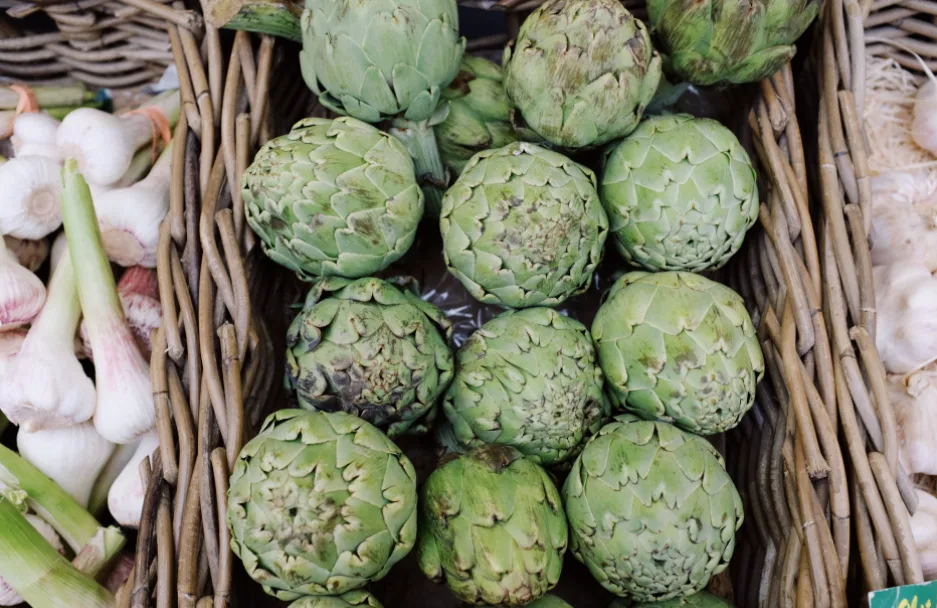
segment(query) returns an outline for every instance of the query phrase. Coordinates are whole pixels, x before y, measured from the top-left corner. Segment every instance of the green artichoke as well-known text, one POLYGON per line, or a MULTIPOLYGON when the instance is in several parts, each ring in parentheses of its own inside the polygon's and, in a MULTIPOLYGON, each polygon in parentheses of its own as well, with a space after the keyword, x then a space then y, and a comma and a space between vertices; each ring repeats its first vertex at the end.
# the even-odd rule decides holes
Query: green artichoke
POLYGON ((599 191, 609 218, 613 241, 624 258, 651 271, 666 270, 700 271, 721 266, 741 247, 746 233, 758 218, 759 206, 755 171, 746 152, 732 132, 715 121, 682 114, 648 118, 628 137, 614 146, 606 160, 599 191))
POLYGON ((698 275, 681 272, 630 272, 615 282, 596 315, 591 329, 601 367, 605 375, 607 391, 613 405, 649 419, 663 420, 698 434, 714 434, 733 428, 754 403, 756 385, 764 373, 764 360, 755 329, 741 297, 729 288, 698 275))
POLYGON ((661 602, 633 604, 630 608, 733 608, 732 604, 704 591, 692 595, 675 598, 661 602))
POLYGON ((383 578, 414 546, 417 530, 416 474, 409 460, 383 433, 365 421, 341 412, 329 413, 282 409, 268 417, 258 435, 243 447, 231 475, 227 514, 233 552, 240 557, 248 574, 269 594, 288 601, 307 595, 338 595, 383 578))
POLYGON ((609 414, 602 390, 604 377, 596 362, 595 351, 586 328, 577 321, 548 308, 530 308, 504 313, 489 321, 472 335, 457 353, 456 373, 443 402, 443 412, 448 420, 438 428, 442 444, 458 451, 488 443, 511 446, 537 462, 548 466, 576 457, 585 438, 597 431, 609 414))
POLYGON ((774 74, 795 55, 794 42, 802 35, 817 16, 821 4, 819 0, 686 0, 649 0, 647 6, 651 25, 666 55, 664 67, 678 78, 700 85, 735 84, 759 81, 774 74))
POLYGON ((449 269, 475 298, 483 302, 517 308, 541 305, 554 306, 587 289, 595 269, 601 260, 608 229, 608 220, 595 189, 595 176, 590 170, 557 153, 529 143, 517 142, 499 149, 480 152, 469 161, 460 177, 444 196, 440 221, 444 256, 449 269))
POLYGON ((572 149, 597 146, 629 134, 637 125, 656 91, 661 75, 661 59, 652 46, 649 34, 644 24, 629 13, 618 0, 549 0, 533 12, 522 24, 515 43, 506 47, 503 58, 505 89, 527 127, 553 145, 572 149))
POLYGON ((601 429, 576 460, 562 490, 569 522, 573 555, 586 566, 602 586, 613 593, 642 602, 660 601, 694 593, 706 587, 711 576, 725 569, 734 550, 735 534, 743 522, 742 501, 717 451, 706 440, 662 422, 642 421, 631 415, 623 415, 601 429))
POLYGON ((290 604, 289 608, 383 608, 381 604, 374 596, 367 592, 362 590, 354 590, 339 596, 306 596, 290 604))
POLYGON ((503 89, 501 67, 485 58, 465 55, 457 78, 442 93, 442 99, 448 102, 449 110, 446 119, 434 129, 443 161, 456 176, 460 174, 468 161, 475 153, 485 150, 502 147, 519 139, 510 122, 511 105, 503 89))
POLYGON ((412 160, 399 141, 369 125, 351 118, 326 119, 309 118, 296 123, 290 133, 267 142, 258 153, 241 180, 247 221, 263 242, 264 250, 271 259, 305 277, 334 275, 350 277, 366 276, 387 267, 410 248, 423 212, 423 196, 417 184, 412 160))
POLYGON ((445 391, 453 375, 453 358, 448 342, 451 325, 441 310, 417 297, 413 281, 397 279, 399 286, 377 278, 351 280, 334 277, 318 281, 309 292, 302 311, 292 322, 287 335, 287 378, 302 407, 323 410, 345 410, 379 426, 388 425, 391 438, 408 431, 424 431, 434 417, 437 398, 445 391))
POLYGON ((449 460, 432 473, 420 492, 420 534, 417 551, 419 566, 429 578, 440 582, 444 581, 459 599, 472 604, 491 604, 501 606, 526 606, 552 588, 559 580, 568 538, 567 524, 558 491, 545 471, 512 447, 488 445, 449 460))
POLYGON ((300 61, 304 79, 325 107, 370 123, 402 115, 410 121, 425 121, 435 112, 442 90, 457 76, 466 40, 459 37, 457 0, 307 0, 301 20, 303 43, 300 61))

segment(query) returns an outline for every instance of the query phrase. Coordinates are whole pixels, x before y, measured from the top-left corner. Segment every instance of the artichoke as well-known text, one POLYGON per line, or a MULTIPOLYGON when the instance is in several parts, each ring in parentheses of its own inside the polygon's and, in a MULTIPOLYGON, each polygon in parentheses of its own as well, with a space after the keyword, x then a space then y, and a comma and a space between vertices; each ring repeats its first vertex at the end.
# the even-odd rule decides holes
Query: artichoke
POLYGON ((741 297, 729 288, 698 275, 681 272, 630 272, 615 282, 596 315, 591 329, 601 367, 605 375, 607 391, 613 405, 649 419, 663 420, 698 434, 714 434, 733 428, 754 403, 756 385, 764 373, 764 360, 755 329, 741 297))
POLYGON ((457 451, 487 443, 509 445, 546 467, 577 456, 584 438, 597 431, 608 415, 608 407, 602 391, 603 383, 602 373, 596 362, 595 351, 586 328, 577 321, 548 308, 531 308, 505 313, 491 320, 473 334, 457 353, 456 373, 442 403, 447 422, 438 427, 443 444, 457 451))
POLYGON ((595 176, 590 170, 557 153, 529 143, 517 142, 499 149, 480 152, 469 161, 460 177, 444 196, 440 221, 444 256, 449 269, 475 298, 486 303, 518 308, 540 305, 555 306, 588 288, 594 270, 601 260, 608 229, 608 220, 595 189, 595 176))
POLYGON ((644 24, 629 13, 618 0, 550 0, 533 12, 522 24, 515 43, 505 49, 503 58, 505 90, 519 112, 526 126, 547 141, 557 146, 572 149, 597 146, 629 134, 636 126, 659 85, 661 74, 661 59, 652 46, 649 34, 644 24))
POLYGON ((399 141, 369 125, 351 118, 326 119, 309 118, 296 123, 290 133, 267 142, 258 153, 241 180, 247 221, 263 242, 264 250, 271 259, 305 277, 338 275, 355 278, 375 273, 398 259, 410 248, 423 212, 423 196, 416 182, 412 160, 399 141))
POLYGON ((644 603, 631 605, 631 608, 733 608, 732 604, 704 591, 688 596, 678 597, 662 602, 644 603))
POLYGON ((461 600, 473 604, 489 604, 501 606, 526 606, 552 588, 559 580, 568 538, 567 524, 558 491, 545 471, 512 447, 487 445, 448 460, 432 473, 420 492, 420 533, 417 552, 419 566, 430 579, 446 582, 452 592, 461 600))
POLYGON ((647 6, 651 26, 666 55, 664 67, 678 78, 700 85, 735 84, 759 81, 774 74, 795 55, 794 42, 802 35, 817 16, 821 4, 819 0, 753 0, 742 2, 735 0, 649 0, 647 6))
POLYGON ((469 159, 476 153, 484 150, 502 147, 519 139, 510 122, 511 105, 503 89, 501 67, 484 58, 464 55, 459 73, 456 78, 442 94, 442 99, 448 102, 448 114, 444 121, 434 128, 442 160, 456 176, 460 174, 469 159))
POLYGON ((362 590, 354 590, 340 596, 306 596, 290 604, 289 608, 383 608, 381 604, 374 596, 367 592, 362 590))
POLYGON ((442 312, 416 295, 414 282, 398 278, 398 285, 376 278, 351 280, 334 277, 321 280, 310 290, 301 313, 292 322, 287 335, 287 378, 302 407, 323 410, 345 410, 379 426, 389 425, 388 434, 393 437, 408 431, 426 431, 425 425, 434 419, 436 400, 447 387, 453 375, 453 358, 448 343, 450 324, 442 312))
POLYGON ((339 411, 334 413, 281 410, 268 417, 258 435, 243 447, 232 472, 228 497, 227 518, 233 552, 240 557, 248 574, 269 594, 290 602, 304 595, 338 595, 383 578, 414 546, 417 529, 416 474, 409 460, 382 432, 365 421, 339 411))
POLYGON ((706 586, 711 576, 725 569, 733 553, 735 534, 743 522, 742 501, 717 451, 704 439, 662 422, 646 421, 622 414, 591 439, 575 462, 562 490, 569 523, 573 556, 586 565, 598 582, 610 592, 642 602, 660 601, 695 593, 706 586))
POLYGON ((609 218, 613 241, 624 258, 651 271, 666 270, 700 271, 721 266, 741 247, 745 234, 758 218, 759 206, 755 171, 745 150, 731 131, 715 121, 683 114, 648 118, 624 140, 614 146, 606 161, 599 191, 609 218))

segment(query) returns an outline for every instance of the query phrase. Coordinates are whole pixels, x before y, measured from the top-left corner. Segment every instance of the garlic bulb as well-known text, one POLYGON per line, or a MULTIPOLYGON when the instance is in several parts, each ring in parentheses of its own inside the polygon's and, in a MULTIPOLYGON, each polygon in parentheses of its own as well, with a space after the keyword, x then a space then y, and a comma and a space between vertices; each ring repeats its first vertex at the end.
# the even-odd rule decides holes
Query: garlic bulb
POLYGON ((911 519, 910 524, 915 546, 918 552, 925 580, 929 581, 937 579, 937 498, 925 491, 918 489, 917 493, 919 501, 918 507, 911 519))
POLYGON ((876 296, 877 320, 876 345, 886 370, 891 373, 906 373, 914 371, 937 359, 937 280, 922 263, 910 260, 901 263, 873 268, 873 276, 876 296))
POLYGON ((58 152, 56 145, 56 136, 60 121, 44 112, 31 112, 19 115, 14 123, 11 140, 16 157, 29 156, 42 156, 57 162, 59 161, 58 152))
POLYGON ((47 239, 34 240, 20 239, 10 236, 4 236, 3 238, 8 249, 23 267, 34 273, 39 269, 49 256, 51 250, 47 239))
POLYGON ((0 165, 0 190, 3 194, 4 203, 0 207, 0 233, 24 239, 40 239, 57 230, 61 225, 60 199, 61 185, 60 167, 57 161, 41 156, 24 156, 14 158, 0 165))
POLYGON ((81 505, 87 507, 94 482, 110 457, 115 446, 99 435, 90 421, 68 427, 42 430, 31 432, 21 428, 17 434, 17 448, 21 456, 55 482, 81 505))
MULTIPOLYGON (((24 518, 42 535, 57 552, 63 555, 65 554, 65 548, 60 538, 53 528, 47 523, 36 515, 27 513, 24 518)), ((10 586, 0 578, 0 606, 15 606, 23 603, 23 598, 10 586)))
MULTIPOLYGON (((159 327, 161 322, 161 308, 159 298, 156 270, 139 266, 134 266, 126 270, 117 284, 117 290, 127 322, 134 335, 138 347, 145 360, 150 360, 152 346, 150 338, 151 332, 159 327)), ((80 336, 82 344, 81 352, 93 360, 93 351, 84 321, 80 328, 80 336)))
POLYGON ((130 461, 126 465, 112 485, 108 494, 108 509, 116 521, 122 526, 134 528, 138 528, 142 512, 145 490, 139 471, 141 462, 151 455, 159 446, 158 434, 154 432, 143 437, 130 461))
POLYGON ((915 98, 911 134, 915 143, 937 157, 937 83, 934 79, 933 75, 929 74, 929 79, 924 85, 920 87, 915 98))
POLYGON ((891 405, 895 415, 900 447, 899 457, 905 470, 910 473, 937 474, 937 452, 934 448, 934 439, 937 435, 937 370, 928 367, 905 376, 891 375, 887 378, 891 405))
POLYGON ((46 298, 46 288, 37 276, 22 266, 6 247, 5 240, 0 240, 0 332, 15 328, 32 321, 42 308, 46 298))
POLYGON ((888 171, 872 177, 872 214, 870 240, 873 265, 887 265, 908 261, 922 262, 931 272, 937 271, 937 179, 927 179, 919 172, 888 171))

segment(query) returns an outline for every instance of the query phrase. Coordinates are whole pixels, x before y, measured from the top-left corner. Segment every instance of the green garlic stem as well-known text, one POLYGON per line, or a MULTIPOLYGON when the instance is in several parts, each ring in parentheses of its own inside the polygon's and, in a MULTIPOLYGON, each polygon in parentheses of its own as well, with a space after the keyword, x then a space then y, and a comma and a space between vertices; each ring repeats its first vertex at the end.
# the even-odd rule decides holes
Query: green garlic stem
POLYGON ((46 301, 38 317, 29 330, 32 336, 40 335, 53 339, 49 343, 71 343, 81 317, 81 311, 78 295, 78 290, 68 250, 63 255, 62 260, 64 264, 60 263, 55 269, 48 287, 46 301))
POLYGON ((61 210, 68 246, 77 283, 81 310, 85 312, 84 319, 93 343, 95 336, 109 335, 112 329, 126 325, 111 266, 104 249, 102 238, 88 185, 78 170, 78 163, 73 159, 66 159, 63 169, 63 190, 61 196, 61 210))
POLYGON ((26 519, 22 513, 5 498, 0 498, 0 554, 0 576, 23 597, 26 603, 34 608, 55 608, 63 606, 80 606, 84 608, 112 608, 116 605, 115 598, 91 577, 82 573, 56 551, 26 519))
MULTIPOLYGON (((85 103, 88 92, 85 86, 80 84, 65 86, 39 86, 31 87, 40 108, 59 106, 76 106, 85 103)), ((8 87, 0 87, 0 109, 15 109, 19 103, 20 95, 8 87)))

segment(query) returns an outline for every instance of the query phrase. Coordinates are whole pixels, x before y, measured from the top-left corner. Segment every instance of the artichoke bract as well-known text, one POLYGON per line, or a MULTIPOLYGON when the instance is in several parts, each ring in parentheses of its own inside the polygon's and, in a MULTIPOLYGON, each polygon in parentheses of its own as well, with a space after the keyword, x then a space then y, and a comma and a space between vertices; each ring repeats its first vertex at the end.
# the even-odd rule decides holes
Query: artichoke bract
POLYGON ((694 433, 709 435, 735 427, 754 402, 756 385, 764 374, 764 359, 755 329, 741 297, 729 288, 699 275, 682 272, 649 273, 636 271, 624 275, 611 287, 593 322, 591 331, 606 382, 606 389, 613 406, 637 414, 643 418, 664 420, 694 433))
POLYGON ((591 171, 560 154, 530 143, 516 142, 499 149, 480 152, 469 161, 460 177, 444 196, 440 222, 445 260, 449 269, 475 298, 482 302, 514 308, 557 305, 588 288, 595 268, 601 260, 608 229, 608 219, 597 194, 595 176, 591 171))
POLYGON ((821 4, 819 0, 753 0, 745 2, 734 0, 649 0, 647 4, 650 23, 665 55, 665 68, 678 78, 698 85, 735 84, 759 81, 772 75, 785 65, 795 54, 794 42, 802 35, 817 16, 821 4))
POLYGON ((265 253, 273 260, 305 277, 326 276, 362 277, 377 272, 401 257, 412 245, 423 210, 423 195, 416 181, 413 162, 402 144, 394 138, 361 121, 344 117, 332 120, 311 117, 296 123, 290 133, 269 141, 260 150, 243 176, 242 189, 247 221, 262 241, 265 253))
POLYGON ((505 49, 503 58, 505 90, 520 114, 524 125, 553 145, 573 149, 598 146, 628 134, 635 128, 657 89, 661 75, 661 58, 653 48, 647 28, 624 8, 618 0, 549 0, 533 12, 522 24, 515 43, 505 49))
POLYGON ((381 603, 371 594, 362 590, 354 590, 340 596, 307 596, 297 600, 290 605, 289 608, 383 608, 381 603))
POLYGON ((438 427, 442 444, 458 451, 484 444, 499 444, 513 447, 535 461, 547 466, 570 459, 578 453, 585 438, 597 431, 608 416, 608 406, 603 394, 603 379, 589 334, 582 324, 551 309, 538 307, 504 313, 489 321, 472 335, 456 353, 456 373, 443 401, 442 408, 447 420, 438 427))
POLYGON ((485 58, 465 55, 459 72, 455 79, 442 93, 442 99, 448 102, 449 110, 445 120, 434 128, 443 162, 458 176, 470 158, 479 151, 502 147, 519 139, 510 121, 511 104, 507 97, 502 83, 503 77, 501 67, 485 58))
POLYGON ((704 591, 692 595, 675 598, 661 602, 643 603, 630 605, 630 608, 734 608, 732 604, 704 591))
POLYGON ((383 577, 414 547, 417 530, 416 474, 410 461, 380 430, 357 417, 340 412, 329 413, 282 409, 268 417, 258 435, 244 446, 233 468, 228 496, 227 521, 230 530, 232 551, 240 558, 248 574, 269 594, 290 602, 305 595, 335 595, 352 591, 383 577))
POLYGON ((732 132, 714 120, 681 114, 647 118, 625 139, 615 145, 606 159, 599 191, 609 217, 612 241, 625 259, 648 270, 681 270, 700 271, 721 266, 741 247, 746 233, 758 218, 759 208, 756 174, 748 155, 732 132))
POLYGON ((419 566, 430 579, 445 583, 460 600, 473 604, 488 604, 500 606, 526 606, 552 588, 559 580, 568 540, 567 523, 558 491, 545 471, 513 448, 489 444, 448 460, 429 476, 420 493, 420 532, 417 550, 419 566))
POLYGON ((302 311, 292 322, 287 335, 287 378, 296 395, 301 407, 329 411, 340 410, 357 415, 378 426, 388 426, 388 434, 393 437, 408 431, 422 432, 435 416, 437 399, 447 387, 453 375, 453 357, 448 342, 451 325, 442 311, 419 298, 413 281, 401 278, 395 283, 375 278, 351 280, 334 277, 318 281, 309 292, 302 311))
POLYGON ((743 521, 742 501, 717 451, 704 439, 662 422, 642 421, 631 415, 621 415, 591 439, 575 462, 562 490, 570 527, 572 555, 585 564, 599 583, 613 593, 642 602, 661 601, 694 593, 706 587, 711 576, 725 569, 734 550, 736 533, 743 521))

